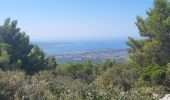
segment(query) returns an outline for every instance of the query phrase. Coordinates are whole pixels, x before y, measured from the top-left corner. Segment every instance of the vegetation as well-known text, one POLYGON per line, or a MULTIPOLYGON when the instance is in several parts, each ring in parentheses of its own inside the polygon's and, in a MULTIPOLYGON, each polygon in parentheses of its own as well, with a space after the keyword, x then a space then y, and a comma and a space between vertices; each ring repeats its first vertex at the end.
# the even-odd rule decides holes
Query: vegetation
POLYGON ((169 0, 155 0, 153 8, 151 8, 147 13, 148 18, 144 19, 141 17, 137 17, 137 22, 136 24, 138 27, 140 35, 140 36, 144 38, 141 40, 136 40, 132 38, 129 38, 128 45, 132 48, 129 48, 130 58, 137 62, 139 64, 144 67, 150 65, 154 65, 165 66, 170 60, 170 43, 169 45, 170 39, 170 16, 170 3, 167 1, 169 0))
POLYGON ((137 17, 137 24, 141 37, 144 37, 140 40, 136 40, 130 37, 127 43, 129 46, 129 58, 126 62, 120 63, 113 61, 107 60, 104 62, 98 63, 94 63, 90 61, 86 61, 77 63, 73 63, 69 62, 64 64, 57 64, 54 57, 47 57, 41 49, 37 46, 29 43, 29 37, 17 27, 17 21, 13 21, 11 22, 9 18, 5 20, 4 24, 0 26, 0 94, 0 99, 5 100, 153 100, 153 94, 159 94, 161 96, 170 92, 170 48, 170 33, 170 2, 166 0, 155 0, 154 5, 147 13, 147 19, 142 19, 141 17, 137 17))
POLYGON ((19 27, 18 29, 17 26, 17 21, 10 21, 10 18, 9 18, 5 20, 4 25, 1 25, 0 28, 0 67, 2 70, 6 70, 21 69, 26 71, 27 73, 32 74, 39 71, 44 69, 48 69, 48 67, 50 67, 49 69, 56 66, 56 63, 54 58, 45 58, 45 54, 44 53, 38 46, 30 44, 29 41, 29 36, 26 35, 25 32, 21 32, 19 27))

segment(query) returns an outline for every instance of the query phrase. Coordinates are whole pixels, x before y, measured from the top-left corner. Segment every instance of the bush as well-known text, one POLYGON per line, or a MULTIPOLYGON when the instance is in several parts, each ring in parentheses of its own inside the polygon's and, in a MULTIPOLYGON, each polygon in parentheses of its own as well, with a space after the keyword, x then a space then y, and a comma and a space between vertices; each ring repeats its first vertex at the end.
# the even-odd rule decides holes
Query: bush
POLYGON ((162 67, 158 66, 148 66, 150 67, 145 67, 141 76, 143 80, 148 81, 154 84, 163 84, 165 82, 166 76, 166 69, 162 67))
POLYGON ((73 78, 74 79, 80 79, 85 82, 89 83, 93 81, 94 79, 95 66, 93 65, 91 61, 84 61, 86 62, 74 63, 68 63, 60 65, 59 64, 56 70, 56 73, 59 75, 69 76, 73 78))
MULTIPOLYGON (((131 65, 127 63, 123 65, 122 64, 120 65, 114 65, 110 68, 108 69, 99 76, 98 76, 94 82, 94 84, 98 87, 102 94, 112 94, 114 88, 117 87, 121 90, 127 92, 125 91, 130 91, 130 90, 137 79, 138 79, 139 73, 136 72, 138 72, 138 68, 134 68, 136 67, 129 69, 128 66, 131 65)), ((132 65, 133 67, 133 64, 132 65)))
POLYGON ((16 98, 22 97, 24 94, 24 87, 26 83, 26 74, 25 76, 24 72, 16 71, 9 71, 3 72, 5 71, 0 71, 0 98, 3 100, 14 100, 16 98))

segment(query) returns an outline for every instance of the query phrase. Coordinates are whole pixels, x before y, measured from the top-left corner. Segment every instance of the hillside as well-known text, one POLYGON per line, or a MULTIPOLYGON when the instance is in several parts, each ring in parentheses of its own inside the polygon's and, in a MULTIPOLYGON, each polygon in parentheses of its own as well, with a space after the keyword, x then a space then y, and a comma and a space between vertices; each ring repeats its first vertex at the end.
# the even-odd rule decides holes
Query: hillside
MULTIPOLYGON (((89 51, 73 52, 64 52, 56 53, 58 52, 47 53, 41 49, 42 47, 32 43, 28 35, 17 26, 17 21, 7 18, 0 27, 0 100, 169 100, 170 86, 170 1, 166 0, 154 0, 153 5, 146 13, 148 17, 144 18, 138 16, 136 24, 139 31, 140 39, 136 39, 132 37, 129 37, 127 42, 128 50, 103 49, 105 50, 97 49, 89 51)), ((54 49, 50 48, 47 43, 47 48, 54 49)))

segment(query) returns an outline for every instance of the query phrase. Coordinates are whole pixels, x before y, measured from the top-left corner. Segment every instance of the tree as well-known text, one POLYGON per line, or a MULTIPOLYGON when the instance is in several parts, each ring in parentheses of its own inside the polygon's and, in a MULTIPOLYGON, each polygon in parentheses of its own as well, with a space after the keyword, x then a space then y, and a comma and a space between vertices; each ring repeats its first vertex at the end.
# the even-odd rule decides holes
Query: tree
POLYGON ((153 8, 150 9, 147 13, 147 17, 148 18, 144 19, 141 17, 137 17, 137 22, 136 24, 139 30, 140 36, 143 37, 141 40, 136 40, 130 37, 128 42, 126 43, 130 46, 129 50, 130 58, 138 63, 142 66, 156 65, 165 66, 170 60, 170 19, 170 2, 167 1, 169 0, 155 0, 154 3, 153 8))
POLYGON ((41 50, 40 49, 38 46, 34 45, 32 45, 31 49, 27 56, 27 61, 26 65, 23 66, 23 70, 24 69, 30 73, 38 72, 40 70, 45 69, 46 65, 45 67, 45 55, 43 51, 41 50))
POLYGON ((55 69, 57 65, 56 60, 56 58, 52 56, 46 58, 46 63, 47 69, 51 70, 55 69))
POLYGON ((10 55, 8 54, 10 46, 9 48, 9 45, 2 43, 0 45, 0 68, 5 69, 6 66, 10 66, 8 64, 10 60, 10 55))
POLYGON ((29 51, 28 48, 29 50, 29 38, 24 32, 20 32, 20 29, 16 27, 17 23, 17 21, 12 21, 11 23, 10 18, 7 18, 5 21, 4 25, 1 25, 0 28, 0 44, 3 45, 9 45, 7 46, 11 48, 5 49, 2 51, 1 49, 1 51, 3 55, 5 51, 10 57, 9 62, 10 67, 11 66, 14 66, 14 64, 16 68, 20 68, 22 66, 20 66, 21 64, 16 65, 18 64, 16 63, 20 62, 23 58, 24 60, 26 56, 29 51))
MULTIPOLYGON (((21 32, 19 27, 18 29, 17 26, 17 21, 10 21, 10 18, 7 18, 4 23, 4 24, 0 26, 0 68, 4 70, 11 69, 19 69, 26 70, 26 72, 31 73, 33 73, 43 69, 46 69, 46 61, 44 52, 37 46, 29 43, 29 37, 25 32, 21 32)), ((47 60, 49 60, 48 58, 47 60)), ((54 64, 54 61, 53 62, 54 64)))

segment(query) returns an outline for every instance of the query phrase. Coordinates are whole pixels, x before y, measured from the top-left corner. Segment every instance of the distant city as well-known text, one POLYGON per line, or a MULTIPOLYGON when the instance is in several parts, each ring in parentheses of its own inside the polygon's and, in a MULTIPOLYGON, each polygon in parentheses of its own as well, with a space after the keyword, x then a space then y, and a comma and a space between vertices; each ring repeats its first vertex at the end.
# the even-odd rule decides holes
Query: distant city
POLYGON ((87 51, 75 52, 68 52, 52 53, 48 55, 51 56, 55 56, 58 63, 74 62, 74 63, 83 61, 90 60, 94 62, 102 62, 107 59, 114 60, 121 62, 125 61, 127 58, 127 51, 125 50, 118 50, 108 49, 104 49, 102 50, 91 50, 87 51))

